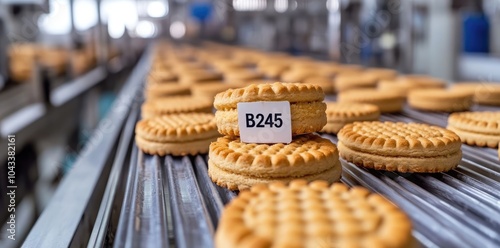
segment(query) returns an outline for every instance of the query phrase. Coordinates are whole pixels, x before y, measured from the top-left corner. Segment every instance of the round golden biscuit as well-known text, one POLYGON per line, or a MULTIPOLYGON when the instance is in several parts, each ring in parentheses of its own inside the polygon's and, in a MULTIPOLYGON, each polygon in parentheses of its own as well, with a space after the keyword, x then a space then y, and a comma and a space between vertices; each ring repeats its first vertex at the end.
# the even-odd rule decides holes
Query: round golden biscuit
POLYGON ((196 97, 206 97, 212 100, 214 99, 215 95, 219 93, 232 88, 237 88, 241 86, 236 84, 230 83, 226 83, 222 81, 212 81, 214 82, 209 82, 201 84, 195 84, 191 86, 191 91, 193 96, 196 97))
POLYGON ((245 69, 243 70, 240 69, 238 70, 227 71, 224 75, 224 81, 230 83, 238 83, 240 84, 245 83, 251 80, 260 79, 264 76, 260 73, 255 71, 245 69))
POLYGON ((461 83, 452 85, 451 90, 456 91, 463 91, 468 92, 474 94, 474 102, 484 105, 489 105, 500 106, 500 83, 492 83, 473 82, 469 83, 461 83))
POLYGON ((393 92, 400 95, 402 97, 407 97, 408 93, 413 90, 424 89, 439 89, 443 88, 442 85, 438 84, 434 85, 431 84, 427 85, 421 85, 413 83, 408 81, 388 80, 380 80, 377 85, 377 89, 380 91, 389 92, 393 92))
POLYGON ((343 103, 366 103, 376 105, 382 113, 390 113, 399 112, 402 110, 405 99, 399 93, 395 92, 382 91, 371 89, 355 89, 349 91, 338 93, 338 102, 343 103))
POLYGON ((375 88, 377 84, 377 78, 368 74, 360 73, 358 74, 342 74, 338 76, 337 75, 334 79, 335 88, 337 92, 342 92, 354 89, 365 88, 375 88))
POLYGON ((240 136, 238 121, 237 103, 242 102, 275 101, 286 101, 290 102, 290 108, 292 135, 296 135, 320 131, 326 123, 326 104, 323 102, 324 94, 320 86, 311 84, 293 83, 277 83, 268 84, 253 84, 243 88, 231 89, 217 94, 214 101, 214 105, 216 109, 216 119, 219 132, 224 135, 233 136, 240 136))
POLYGON ((354 103, 345 103, 327 102, 327 107, 326 111, 327 119, 327 123, 321 132, 332 133, 336 134, 342 127, 349 123, 357 121, 375 121, 379 119, 380 115, 379 108, 375 105, 370 104, 354 103))
POLYGON ((305 78, 303 81, 303 83, 310 84, 314 84, 320 86, 325 94, 333 94, 335 91, 333 82, 332 78, 323 76, 313 76, 311 77, 305 78))
POLYGON ((367 75, 375 78, 376 81, 385 80, 391 80, 397 77, 398 73, 396 70, 389 69, 383 68, 370 68, 368 69, 363 71, 362 73, 363 75, 367 75))
POLYGON ((182 84, 190 85, 198 83, 203 83, 222 79, 222 74, 216 72, 205 70, 190 70, 190 71, 180 74, 179 75, 179 82, 182 84))
POLYGON ((165 83, 156 83, 152 84, 147 84, 145 88, 145 95, 146 99, 158 98, 171 96, 182 95, 188 95, 191 93, 190 88, 189 86, 176 84, 176 83, 169 84, 165 83))
POLYGON ((411 91, 408 95, 408 103, 412 108, 429 111, 455 112, 468 110, 472 106, 473 94, 467 92, 455 91, 451 91, 443 89, 421 89, 411 91))
POLYGON ((340 156, 348 161, 360 166, 381 170, 405 172, 440 172, 447 171, 456 167, 462 158, 460 137, 456 133, 440 127, 416 123, 372 122, 355 122, 355 123, 345 125, 338 134, 338 145, 340 156))
POLYGON ((189 154, 194 155, 200 153, 207 153, 211 142, 216 140, 219 135, 215 123, 213 114, 203 113, 183 113, 177 114, 158 116, 141 120, 136 125, 135 131, 136 135, 135 139, 138 147, 144 152, 150 154, 163 156, 167 154, 178 155, 185 155, 189 154))
POLYGON ((239 138, 223 137, 218 139, 210 145, 209 158, 209 175, 215 183, 222 187, 226 187, 232 190, 242 190, 258 183, 277 181, 290 181, 296 178, 300 178, 314 180, 319 178, 332 182, 340 180, 341 167, 336 146, 329 140, 313 134, 307 134, 295 137, 290 144, 279 143, 275 144, 251 144, 241 142, 239 138))
POLYGON ((457 133, 460 137, 463 143, 471 145, 480 146, 497 147, 500 142, 500 112, 464 112, 460 113, 454 113, 449 116, 447 128, 457 133))
POLYGON ((263 247, 301 247, 305 248, 328 247, 385 247, 398 248, 415 246, 415 241, 412 235, 412 227, 410 219, 396 206, 380 195, 371 193, 366 189, 361 187, 349 188, 343 184, 337 183, 331 185, 324 181, 316 181, 309 183, 303 180, 294 180, 288 184, 277 182, 266 185, 257 185, 246 191, 242 192, 232 201, 227 205, 222 214, 215 236, 215 247, 220 248, 263 247))
POLYGON ((415 84, 421 86, 421 87, 438 88, 442 88, 446 87, 446 82, 440 79, 425 75, 409 74, 411 75, 406 75, 398 77, 396 80, 400 82, 407 83, 415 84))
POLYGON ((173 97, 155 99, 144 102, 141 108, 142 112, 142 118, 148 118, 159 115, 164 115, 178 113, 200 112, 207 113, 212 113, 212 101, 206 98, 197 98, 190 96, 171 96, 173 97))

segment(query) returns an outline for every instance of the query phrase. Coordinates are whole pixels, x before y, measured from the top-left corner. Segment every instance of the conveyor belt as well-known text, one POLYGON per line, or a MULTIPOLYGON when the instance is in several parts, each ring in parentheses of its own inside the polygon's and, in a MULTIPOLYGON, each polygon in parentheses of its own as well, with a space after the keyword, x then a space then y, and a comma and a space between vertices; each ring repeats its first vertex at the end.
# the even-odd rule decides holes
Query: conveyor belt
MULTIPOLYGON (((24 244, 25 247, 167 247, 213 247, 213 236, 224 205, 238 194, 214 185, 207 175, 207 155, 183 157, 162 157, 146 155, 139 151, 133 141, 134 125, 138 119, 140 108, 139 87, 146 75, 150 53, 146 53, 132 75, 109 117, 112 124, 93 136, 98 142, 82 155, 71 173, 67 176, 50 204, 39 219, 24 244)), ((495 149, 474 147, 462 145, 463 159, 457 168, 447 173, 429 174, 409 174, 368 170, 343 161, 343 183, 351 186, 360 185, 384 195, 405 211, 411 218, 414 226, 413 235, 424 247, 500 247, 500 164, 495 149)), ((382 121, 422 122, 442 126, 446 125, 447 115, 443 113, 428 113, 406 108, 403 113, 396 115, 382 115, 382 121)), ((476 106, 474 110, 500 110, 500 108, 476 106)), ((322 135, 337 143, 336 136, 322 135)))
MULTIPOLYGON (((480 148, 463 145, 463 160, 457 168, 447 173, 429 174, 408 174, 370 170, 358 167, 343 160, 344 169, 342 181, 349 185, 361 185, 382 194, 399 206, 410 216, 414 225, 414 236, 425 247, 497 247, 500 242, 500 202, 500 167, 496 151, 490 148, 480 148)), ((213 243, 213 233, 224 205, 237 194, 212 184, 207 175, 207 156, 185 157, 161 157, 145 155, 140 152, 136 162, 132 162, 129 178, 127 189, 138 191, 126 193, 134 195, 146 195, 152 198, 126 198, 123 203, 125 210, 130 206, 144 206, 140 214, 123 210, 118 230, 117 237, 142 240, 143 244, 148 244, 152 247, 164 247, 162 237, 169 237, 169 243, 177 247, 211 247, 213 243), (155 216, 159 228, 151 232, 150 219, 155 216), (164 220, 164 216, 172 216, 166 223, 158 220, 164 220), (133 225, 125 220, 136 219, 133 225), (162 236, 155 231, 164 232, 162 236)), ((446 126, 447 114, 420 112, 407 108, 401 115, 383 115, 381 119, 385 121, 422 122, 437 125, 446 126)), ((113 247, 134 246, 133 243, 123 243, 124 239, 118 239, 113 247)), ((336 137, 331 135, 322 135, 337 143, 336 137)))

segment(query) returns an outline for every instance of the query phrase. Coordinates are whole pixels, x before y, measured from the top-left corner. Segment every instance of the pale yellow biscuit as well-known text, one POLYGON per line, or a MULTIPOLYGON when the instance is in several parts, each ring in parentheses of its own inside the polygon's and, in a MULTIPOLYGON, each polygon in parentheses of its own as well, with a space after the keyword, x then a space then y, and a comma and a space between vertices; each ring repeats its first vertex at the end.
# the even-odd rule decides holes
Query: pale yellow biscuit
POLYGON ((333 80, 332 78, 323 76, 314 76, 306 78, 303 81, 303 83, 314 84, 320 86, 325 94, 332 94, 335 92, 333 80))
POLYGON ((318 71, 314 71, 309 69, 305 69, 295 70, 291 69, 282 73, 280 77, 281 81, 286 82, 303 82, 306 78, 318 75, 318 71))
POLYGON ((360 166, 382 170, 406 172, 439 172, 449 170, 457 166, 462 157, 460 137, 456 133, 440 127, 423 124, 413 123, 371 122, 356 122, 347 125, 338 132, 339 146, 339 153, 343 158, 360 166))
POLYGON ((337 92, 342 92, 354 89, 365 88, 375 88, 377 84, 377 78, 373 76, 366 74, 360 73, 358 74, 342 74, 338 76, 337 75, 334 79, 335 88, 337 92))
POLYGON ((463 142, 472 145, 481 146, 496 147, 500 141, 500 112, 464 112, 460 113, 454 113, 449 116, 447 128, 457 133, 461 138, 463 142))
POLYGON ((412 75, 407 75, 401 76, 396 79, 398 82, 414 84, 425 88, 442 88, 446 87, 446 82, 440 79, 425 75, 421 75, 411 74, 412 75))
POLYGON ((291 143, 287 144, 278 143, 276 144, 252 144, 240 142, 240 138, 222 137, 210 145, 209 158, 209 174, 213 181, 219 185, 233 190, 237 189, 241 190, 256 183, 260 183, 255 178, 271 181, 274 180, 289 180, 293 178, 304 178, 319 179, 317 178, 327 179, 331 182, 339 180, 341 172, 341 167, 338 157, 338 152, 335 145, 329 140, 313 134, 306 134, 294 138, 291 143), (235 184, 237 177, 249 179, 235 184))
POLYGON ((376 105, 382 113, 387 113, 398 112, 402 110, 405 99, 398 93, 394 92, 380 91, 372 89, 357 89, 349 91, 338 93, 338 102, 343 103, 366 103, 376 105))
POLYGON ((228 89, 241 87, 239 85, 232 83, 226 83, 222 81, 211 81, 213 82, 209 82, 201 84, 195 84, 191 86, 191 91, 193 96, 196 97, 206 97, 212 100, 214 99, 215 95, 228 89))
POLYGON ((221 73, 205 70, 192 70, 194 71, 190 71, 180 74, 179 77, 179 81, 181 84, 192 85, 192 84, 208 82, 222 79, 222 75, 221 73))
POLYGON ((385 80, 391 80, 397 77, 398 73, 396 70, 389 69, 383 68, 368 68, 362 72, 363 75, 367 75, 375 78, 376 81, 385 80))
POLYGON ((142 112, 142 117, 147 118, 159 115, 164 115, 178 113, 201 112, 208 113, 212 113, 212 103, 209 99, 203 98, 197 98, 190 96, 172 96, 174 97, 160 98, 144 102, 141 108, 142 112))
POLYGON ((184 113, 182 114, 175 114, 163 116, 159 116, 141 120, 136 125, 135 131, 136 135, 135 139, 138 147, 146 153, 163 156, 167 154, 178 155, 185 155, 189 154, 193 155, 199 153, 206 153, 211 142, 216 140, 219 135, 216 128, 213 114, 203 113, 184 113))
POLYGON ((325 116, 326 104, 323 102, 324 94, 320 86, 310 84, 292 83, 278 83, 269 84, 253 84, 243 88, 231 89, 217 94, 214 101, 214 105, 217 110, 216 114, 216 118, 218 129, 221 134, 232 136, 240 136, 238 121, 237 103, 242 102, 273 101, 286 101, 290 102, 290 111, 291 117, 292 135, 296 135, 320 131, 326 123, 326 114, 325 116))
POLYGON ((214 107, 218 110, 228 109, 237 107, 237 103, 242 102, 269 101, 288 101, 292 103, 303 102, 323 101, 324 97, 324 93, 320 87, 315 85, 298 83, 284 83, 276 82, 271 84, 255 84, 240 88, 227 90, 216 95, 214 103, 214 107))
POLYGON ((266 185, 256 185, 249 190, 240 193, 223 211, 215 237, 215 244, 217 248, 231 248, 250 247, 254 248, 269 247, 301 247, 306 248, 329 247, 372 247, 376 248, 389 247, 394 248, 415 247, 415 241, 412 235, 412 226, 409 218, 396 206, 380 195, 371 193, 367 189, 360 187, 349 188, 343 184, 337 183, 331 185, 324 181, 315 181, 311 183, 301 180, 294 180, 287 185, 281 182, 277 182, 266 185))
POLYGON ((374 121, 379 119, 380 115, 379 108, 375 105, 370 104, 352 103, 343 103, 327 102, 327 107, 326 111, 327 119, 327 124, 323 128, 321 132, 332 133, 336 133, 344 126, 349 123, 357 121, 374 121))
POLYGON ((451 91, 443 89, 422 89, 420 90, 415 90, 411 91, 408 95, 408 103, 411 107, 422 110, 433 111, 453 112, 460 111, 464 111, 470 109, 472 104, 473 96, 470 92, 451 91))
POLYGON ((239 83, 239 84, 248 82, 249 81, 262 78, 264 76, 260 73, 255 71, 244 69, 246 70, 238 70, 231 71, 224 73, 224 81, 230 83, 239 83))
POLYGON ((451 90, 458 91, 462 91, 469 92, 474 94, 474 102, 485 105, 493 105, 500 106, 500 83, 487 83, 477 82, 475 83, 461 83, 452 85, 451 90))
POLYGON ((158 98, 171 96, 182 95, 187 95, 191 94, 190 87, 185 85, 181 85, 174 83, 169 84, 165 83, 155 83, 153 84, 147 84, 145 88, 145 96, 147 99, 152 98, 158 98))
POLYGON ((434 84, 422 85, 414 83, 408 81, 390 80, 380 80, 377 85, 377 89, 380 91, 388 92, 392 92, 398 94, 403 97, 407 97, 408 93, 413 90, 424 89, 439 89, 443 88, 443 84, 434 84))
POLYGON ((148 75, 147 80, 147 84, 167 83, 176 82, 178 78, 177 75, 172 72, 168 71, 160 70, 156 70, 158 71, 151 71, 148 75))

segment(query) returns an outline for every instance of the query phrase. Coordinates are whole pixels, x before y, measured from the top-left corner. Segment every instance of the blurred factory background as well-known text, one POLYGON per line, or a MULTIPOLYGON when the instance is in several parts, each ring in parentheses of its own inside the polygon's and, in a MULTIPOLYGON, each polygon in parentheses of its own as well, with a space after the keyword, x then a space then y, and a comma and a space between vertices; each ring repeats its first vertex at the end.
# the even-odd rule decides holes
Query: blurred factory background
MULTIPOLYGON (((450 81, 500 81, 500 0, 405 0, 118 0, 0 0, 0 144, 0 166, 6 167, 6 136, 16 134, 18 222, 17 242, 3 239, 7 228, 1 227, 0 247, 15 247, 20 245, 46 204, 61 178, 69 170, 101 119, 106 115, 119 90, 143 51, 151 41, 160 38, 195 44, 205 40, 241 45, 264 50, 286 52, 296 55, 368 66, 393 68, 405 73, 427 74, 450 81)), ((7 217, 6 168, 0 170, 0 219, 4 224, 7 217)))

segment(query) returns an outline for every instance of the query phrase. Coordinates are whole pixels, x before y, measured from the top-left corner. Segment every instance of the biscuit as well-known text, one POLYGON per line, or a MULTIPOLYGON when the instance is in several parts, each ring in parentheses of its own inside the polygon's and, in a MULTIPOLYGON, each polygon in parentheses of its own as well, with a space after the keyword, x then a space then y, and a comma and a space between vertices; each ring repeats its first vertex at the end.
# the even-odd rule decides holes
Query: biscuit
POLYGON ((281 74, 288 69, 288 65, 284 64, 285 65, 278 64, 276 64, 274 65, 261 66, 256 69, 266 77, 269 78, 276 79, 280 78, 281 74))
POLYGON ((169 71, 159 70, 154 70, 149 72, 147 79, 147 84, 163 83, 170 82, 176 82, 177 80, 177 75, 169 71))
POLYGON ((451 91, 443 89, 422 89, 420 90, 415 90, 411 91, 408 95, 408 103, 412 108, 429 111, 435 111, 452 112, 463 111, 468 110, 472 106, 473 94, 468 92, 456 91, 451 91))
POLYGON ((475 83, 462 83, 456 84, 451 87, 451 90, 456 91, 465 91, 474 94, 474 102, 483 105, 489 105, 500 106, 500 83, 484 83, 479 82, 475 83))
POLYGON ((264 76, 260 73, 255 71, 245 69, 243 70, 239 69, 241 70, 235 70, 224 73, 224 81, 230 83, 245 83, 251 80, 258 79, 262 78, 264 76))
POLYGON ((363 88, 375 88, 377 84, 377 78, 373 76, 366 74, 361 73, 357 74, 342 74, 335 77, 334 80, 335 88, 337 92, 342 92, 354 89, 363 88))
POLYGON ((447 128, 457 133, 460 137, 463 143, 471 145, 480 146, 497 147, 500 141, 500 112, 464 112, 460 113, 454 113, 449 116, 447 128))
POLYGON ((363 75, 367 75, 375 78, 376 81, 385 80, 390 80, 396 78, 398 74, 399 73, 395 70, 383 68, 370 68, 368 69, 363 71, 362 73, 363 75))
POLYGON ((209 99, 203 98, 197 98, 190 96, 174 96, 172 97, 155 99, 147 101, 143 104, 141 109, 143 118, 148 118, 159 115, 164 115, 178 113, 200 112, 211 113, 212 111, 212 103, 209 99))
POLYGON ((191 91, 193 96, 196 97, 206 97, 213 101, 215 95, 231 88, 237 88, 241 86, 236 84, 230 83, 225 83, 221 81, 212 81, 214 82, 209 82, 201 84, 195 84, 191 86, 191 91))
POLYGON ((243 88, 231 89, 220 93, 215 96, 214 105, 216 109, 216 119, 219 132, 224 135, 233 136, 239 136, 237 104, 241 102, 274 101, 286 101, 290 102, 290 111, 291 117, 292 135, 296 135, 320 131, 326 123, 326 104, 323 102, 324 94, 320 86, 310 84, 294 83, 277 83, 268 84, 253 84, 243 88))
POLYGON ((403 172, 440 172, 447 171, 456 167, 462 158, 460 137, 453 132, 443 128, 424 124, 412 123, 374 122, 355 122, 355 123, 345 125, 338 134, 338 148, 341 157, 357 165, 378 170, 396 171, 403 172))
POLYGON ((425 83, 421 84, 412 82, 408 80, 403 80, 400 78, 396 79, 390 80, 382 80, 378 82, 377 87, 378 90, 382 91, 398 93, 401 96, 406 98, 409 92, 413 90, 424 89, 443 89, 445 84, 439 83, 434 83, 430 81, 432 83, 425 83))
POLYGON ((313 84, 320 86, 325 94, 333 94, 335 91, 333 82, 332 78, 323 76, 314 76, 306 78, 305 78, 302 83, 313 84))
POLYGON ((294 69, 296 70, 289 70, 282 73, 280 79, 284 82, 303 82, 306 78, 318 75, 316 71, 304 69, 299 69, 301 70, 294 69))
POLYGON ((428 88, 445 88, 446 86, 446 82, 440 79, 432 77, 425 75, 419 75, 413 74, 411 75, 407 75, 401 76, 397 78, 397 81, 403 83, 408 83, 417 85, 421 87, 428 88))
POLYGON ((323 128, 321 132, 332 133, 336 134, 342 127, 349 123, 357 121, 374 121, 378 120, 380 116, 380 112, 377 106, 372 104, 350 103, 343 103, 327 102, 327 107, 326 111, 327 119, 327 124, 323 128))
POLYGON ((399 112, 402 110, 405 99, 399 93, 393 92, 380 91, 372 89, 357 89, 344 92, 338 93, 338 102, 343 103, 367 103, 372 104, 378 106, 380 111, 383 113, 390 113, 399 112))
POLYGON ((218 139, 210 145, 208 171, 209 175, 214 182, 220 186, 228 188, 232 190, 243 190, 255 184, 276 181, 290 181, 297 178, 302 178, 308 180, 313 180, 322 179, 330 182, 339 181, 341 174, 341 167, 336 146, 329 140, 313 134, 307 134, 305 135, 297 136, 288 144, 276 143, 278 144, 253 144, 241 142, 239 138, 232 138, 228 136, 222 137, 218 139))
POLYGON ((222 74, 216 72, 205 70, 193 70, 180 74, 179 77, 179 83, 183 84, 190 85, 198 83, 202 83, 211 81, 220 80, 222 79, 222 74))
POLYGON ((246 191, 242 192, 226 206, 221 216, 215 236, 215 248, 264 247, 302 247, 306 248, 329 247, 389 247, 393 248, 416 247, 416 242, 412 236, 412 225, 410 219, 396 206, 381 195, 371 193, 366 189, 358 186, 350 189, 343 184, 335 183, 331 185, 324 181, 316 181, 308 183, 302 180, 294 180, 287 185, 281 182, 277 182, 267 185, 257 185, 246 191))
POLYGON ((183 95, 188 95, 191 93, 190 88, 189 86, 176 84, 176 83, 171 84, 161 83, 163 84, 156 83, 154 84, 147 84, 145 88, 145 96, 147 99, 154 98, 158 98, 170 96, 183 95))
POLYGON ((210 143, 216 140, 219 135, 215 123, 213 114, 203 113, 184 113, 159 116, 141 120, 136 124, 135 133, 136 144, 142 151, 148 154, 163 156, 167 154, 178 155, 194 155, 200 153, 207 153, 210 143))

